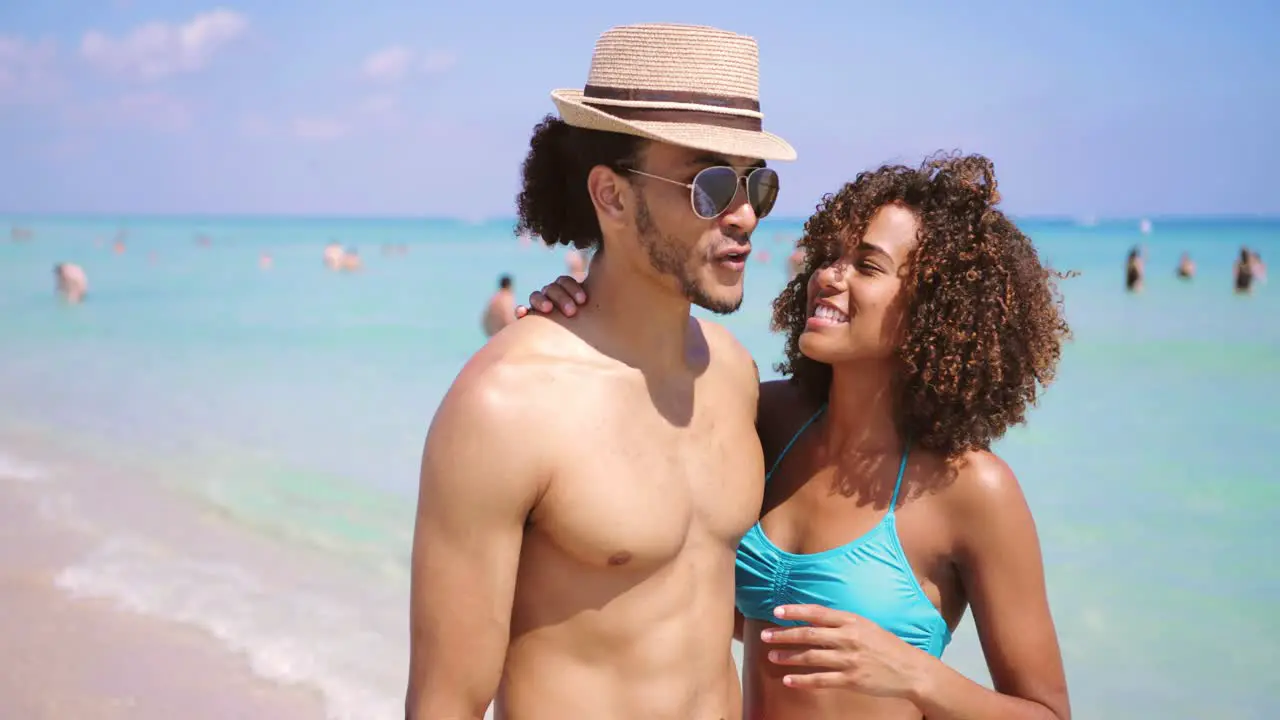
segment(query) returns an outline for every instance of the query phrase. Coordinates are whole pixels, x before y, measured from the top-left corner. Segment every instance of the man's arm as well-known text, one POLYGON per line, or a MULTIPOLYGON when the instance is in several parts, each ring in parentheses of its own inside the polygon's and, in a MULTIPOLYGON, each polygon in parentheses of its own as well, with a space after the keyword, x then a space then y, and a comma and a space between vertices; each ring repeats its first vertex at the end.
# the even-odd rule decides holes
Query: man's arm
POLYGON ((525 520, 540 496, 546 474, 533 445, 520 442, 519 413, 514 398, 524 399, 526 393, 501 380, 502 368, 464 371, 445 398, 435 416, 424 447, 412 560, 410 623, 410 663, 405 717, 410 720, 481 720, 498 688, 508 646, 510 617, 525 520))

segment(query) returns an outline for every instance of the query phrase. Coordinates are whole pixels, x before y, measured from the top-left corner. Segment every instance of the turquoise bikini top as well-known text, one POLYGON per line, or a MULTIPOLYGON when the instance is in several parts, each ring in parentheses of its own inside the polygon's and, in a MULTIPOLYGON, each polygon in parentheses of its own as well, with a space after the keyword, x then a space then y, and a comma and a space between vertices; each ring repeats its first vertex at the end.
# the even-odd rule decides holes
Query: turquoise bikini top
MULTIPOLYGON (((736 563, 736 605, 744 617, 780 625, 798 625, 796 621, 777 620, 773 615, 774 607, 787 604, 816 604, 856 614, 874 622, 914 646, 940 658, 952 635, 940 613, 926 596, 910 566, 896 531, 895 509, 909 453, 905 448, 889 508, 883 519, 866 534, 842 546, 813 554, 795 554, 780 549, 765 535, 758 521, 747 533, 738 547, 736 563)), ((766 476, 766 484, 796 441, 826 409, 825 404, 790 440, 766 476)))

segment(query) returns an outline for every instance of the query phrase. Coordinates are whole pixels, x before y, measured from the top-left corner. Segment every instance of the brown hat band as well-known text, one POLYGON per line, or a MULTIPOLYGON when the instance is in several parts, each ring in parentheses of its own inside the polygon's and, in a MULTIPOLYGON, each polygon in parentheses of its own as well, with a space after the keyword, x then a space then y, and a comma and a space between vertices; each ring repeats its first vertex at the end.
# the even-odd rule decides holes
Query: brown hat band
POLYGON ((699 110, 660 109, 604 105, 584 101, 584 104, 621 120, 657 122, 687 123, 758 132, 762 131, 762 122, 760 118, 736 115, 731 115, 699 110))
POLYGON ((713 106, 733 110, 760 112, 760 103, 756 98, 714 95, 690 91, 657 90, 610 87, 588 84, 583 88, 583 98, 588 99, 645 102, 695 104, 713 106))
POLYGON ((612 105, 605 103, 591 103, 590 99, 642 102, 654 102, 709 105, 734 110, 759 112, 759 101, 753 98, 711 95, 688 91, 666 91, 609 87, 587 84, 583 91, 584 104, 623 120, 701 124, 757 132, 762 131, 762 120, 758 117, 726 114, 695 109, 651 108, 612 105))

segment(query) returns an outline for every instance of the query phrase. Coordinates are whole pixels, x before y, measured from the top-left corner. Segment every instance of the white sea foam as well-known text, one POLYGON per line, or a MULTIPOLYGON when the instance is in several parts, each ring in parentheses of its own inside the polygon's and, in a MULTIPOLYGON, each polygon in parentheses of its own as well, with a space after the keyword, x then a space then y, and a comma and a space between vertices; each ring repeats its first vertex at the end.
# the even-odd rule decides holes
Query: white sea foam
POLYGON ((92 554, 58 574, 57 584, 72 595, 110 599, 130 611, 199 626, 237 652, 245 654, 255 674, 279 683, 308 685, 322 692, 330 720, 379 720, 403 715, 403 678, 393 671, 408 667, 399 657, 406 654, 399 635, 377 613, 366 613, 357 601, 340 599, 331 592, 312 592, 225 562, 193 558, 136 538, 116 537, 103 542, 92 554))
POLYGON ((0 450, 0 481, 37 482, 46 479, 49 474, 49 468, 24 458, 8 450, 0 450))

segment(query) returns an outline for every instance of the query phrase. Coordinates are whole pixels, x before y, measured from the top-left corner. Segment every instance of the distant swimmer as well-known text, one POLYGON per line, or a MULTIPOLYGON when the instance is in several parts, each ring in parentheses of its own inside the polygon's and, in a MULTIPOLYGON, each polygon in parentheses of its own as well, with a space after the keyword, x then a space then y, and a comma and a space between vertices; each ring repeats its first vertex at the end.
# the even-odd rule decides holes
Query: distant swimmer
POLYGON ((354 272, 362 269, 362 261, 356 248, 348 248, 342 253, 340 270, 347 272, 354 272))
POLYGON ((260 255, 259 264, 261 269, 270 269, 273 265, 273 258, 271 254, 264 252, 260 255))
POLYGON ((1144 262, 1140 246, 1134 246, 1129 253, 1126 261, 1125 280, 1126 290, 1130 292, 1139 292, 1143 289, 1144 269, 1144 262))
POLYGON ((798 240, 796 248, 787 260, 788 265, 789 279, 794 278, 802 272, 805 264, 806 256, 805 250, 800 245, 798 240))
POLYGON ((59 263, 53 268, 57 292, 69 302, 76 303, 82 301, 87 293, 88 287, 87 277, 82 268, 76 264, 68 263, 59 263))
POLYGON ((1196 269, 1195 263, 1190 259, 1189 254, 1184 252, 1181 256, 1176 271, 1177 277, 1183 279, 1188 280, 1194 277, 1196 269))
POLYGON ((1234 289, 1237 294, 1249 294, 1252 290, 1256 275, 1257 266, 1255 262, 1255 255, 1246 247, 1242 247, 1238 258, 1234 265, 1234 289))
POLYGON ((569 273, 575 280, 582 282, 586 276, 586 260, 581 250, 574 249, 570 249, 566 255, 566 263, 569 273))
POLYGON ((499 280, 499 287, 489 300, 484 313, 482 324, 487 337, 491 337, 516 320, 512 280, 511 276, 503 274, 499 280))
POLYGON ((1260 255, 1257 251, 1251 251, 1254 284, 1264 284, 1266 281, 1266 267, 1260 255))
POLYGON ((336 242, 332 242, 325 246, 323 257, 325 265, 330 269, 337 270, 342 268, 344 253, 342 246, 336 242))

